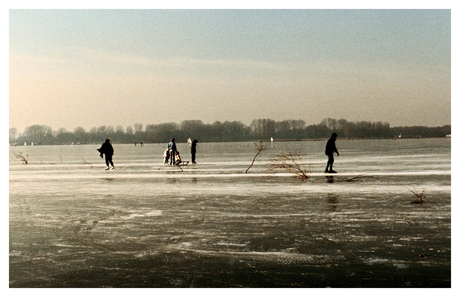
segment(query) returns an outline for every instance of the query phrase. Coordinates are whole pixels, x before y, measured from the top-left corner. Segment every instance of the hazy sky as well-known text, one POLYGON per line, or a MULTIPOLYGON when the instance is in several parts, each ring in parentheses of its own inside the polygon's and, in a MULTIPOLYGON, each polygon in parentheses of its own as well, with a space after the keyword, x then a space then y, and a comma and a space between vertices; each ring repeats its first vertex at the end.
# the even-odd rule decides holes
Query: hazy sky
POLYGON ((49 125, 55 130, 62 127, 70 131, 79 126, 88 129, 95 126, 127 126, 135 123, 154 124, 187 120, 202 120, 205 124, 217 121, 241 121, 248 125, 256 118, 270 118, 275 120, 302 119, 308 124, 315 124, 328 117, 353 121, 388 121, 391 126, 406 125, 438 126, 451 123, 451 10, 207 10, 20 10, 9 11, 9 125, 21 131, 31 124, 49 125))

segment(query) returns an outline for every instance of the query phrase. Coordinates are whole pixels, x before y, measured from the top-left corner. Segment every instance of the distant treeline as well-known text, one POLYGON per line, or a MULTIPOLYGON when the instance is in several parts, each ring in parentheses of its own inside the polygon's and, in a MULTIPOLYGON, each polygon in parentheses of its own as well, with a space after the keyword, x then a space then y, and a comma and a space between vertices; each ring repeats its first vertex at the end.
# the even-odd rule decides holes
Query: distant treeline
POLYGON ((106 126, 94 127, 87 131, 83 127, 78 127, 71 132, 61 128, 54 132, 51 127, 44 125, 36 125, 28 126, 21 135, 16 128, 10 128, 9 141, 11 145, 27 143, 48 145, 59 144, 77 144, 100 143, 109 138, 114 143, 167 143, 173 136, 177 142, 185 142, 188 138, 197 139, 201 142, 221 142, 265 140, 269 141, 271 137, 277 140, 290 140, 321 139, 328 138, 332 132, 336 132, 340 138, 413 138, 444 137, 451 134, 451 124, 440 127, 410 126, 402 127, 390 127, 389 123, 363 121, 351 122, 344 119, 339 120, 328 118, 318 124, 308 125, 302 120, 291 120, 277 121, 270 119, 256 119, 248 126, 239 121, 229 121, 223 122, 217 121, 211 124, 206 124, 199 120, 186 120, 179 124, 175 123, 149 124, 144 127, 143 124, 135 124, 126 128, 119 126, 106 126))

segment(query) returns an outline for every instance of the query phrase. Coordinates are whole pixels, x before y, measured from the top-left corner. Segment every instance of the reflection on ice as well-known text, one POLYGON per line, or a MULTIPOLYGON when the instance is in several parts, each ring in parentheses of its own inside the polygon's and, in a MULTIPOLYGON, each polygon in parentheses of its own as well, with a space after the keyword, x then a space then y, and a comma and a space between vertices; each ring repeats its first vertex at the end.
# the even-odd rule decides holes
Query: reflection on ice
POLYGON ((128 215, 120 217, 121 219, 126 220, 132 219, 138 217, 147 217, 160 216, 162 215, 162 211, 160 210, 155 210, 145 213, 132 213, 128 215))
MULTIPOLYGON (((366 279, 371 265, 372 272, 385 271, 399 277, 409 268, 421 275, 420 270, 428 269, 444 279, 450 277, 451 193, 450 141, 419 140, 426 144, 414 155, 410 154, 418 142, 380 141, 377 152, 355 148, 367 142, 340 142, 344 147, 334 167, 338 174, 324 174, 325 158, 322 145, 317 142, 297 142, 276 144, 260 155, 249 172, 244 174, 255 152, 243 146, 228 150, 215 144, 201 144, 196 165, 188 165, 180 168, 161 165, 161 157, 164 148, 159 145, 145 145, 142 150, 133 150, 131 145, 116 145, 115 170, 107 172, 101 158, 91 157, 95 150, 92 146, 74 146, 68 156, 63 149, 62 163, 43 146, 26 147, 30 160, 28 165, 20 164, 14 157, 10 159, 9 183, 10 285, 32 282, 55 283, 58 273, 65 279, 77 270, 80 278, 86 275, 106 275, 110 272, 128 273, 114 276, 114 280, 130 280, 144 277, 161 270, 161 277, 173 271, 171 278, 185 275, 189 265, 201 265, 205 259, 214 265, 218 260, 224 273, 251 271, 252 275, 263 275, 266 267, 273 265, 295 276, 300 269, 312 269, 302 272, 311 277, 317 277, 320 269, 329 273, 335 269, 340 276, 342 271, 351 271, 359 276, 350 279, 366 279), (265 167, 272 157, 287 147, 302 154, 313 167, 308 179, 301 180, 288 173, 268 174, 265 167), (408 189, 425 189, 427 202, 422 205, 411 204, 413 196, 408 189), (133 268, 126 264, 139 259, 147 261, 133 268), (296 263, 301 263, 293 273, 288 269, 296 263), (104 269, 105 273, 94 272, 95 266, 104 269), (421 265, 419 254, 427 255, 421 265), (356 175, 363 177, 347 182, 356 175), (81 157, 92 165, 83 164, 81 157), (140 270, 138 277, 131 275, 140 270)), ((185 285, 187 280, 181 279, 176 282, 185 285)), ((215 270, 200 275, 213 275, 215 270)))

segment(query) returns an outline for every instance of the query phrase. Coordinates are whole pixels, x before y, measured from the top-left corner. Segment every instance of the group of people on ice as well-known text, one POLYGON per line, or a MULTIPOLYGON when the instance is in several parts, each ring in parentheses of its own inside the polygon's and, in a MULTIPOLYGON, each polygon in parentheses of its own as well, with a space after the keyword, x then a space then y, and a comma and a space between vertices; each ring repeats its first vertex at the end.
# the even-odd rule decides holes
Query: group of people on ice
MULTIPOLYGON (((179 151, 177 149, 175 142, 175 138, 172 138, 170 142, 168 143, 168 147, 165 151, 163 157, 163 162, 166 166, 167 164, 171 165, 186 165, 190 162, 186 161, 182 161, 180 155, 179 151)), ((195 160, 196 150, 196 146, 198 142, 196 139, 191 142, 191 148, 192 164, 196 164, 196 158, 195 160)))
MULTIPOLYGON (((180 155, 179 151, 177 149, 175 142, 175 138, 172 138, 168 145, 168 147, 164 153, 163 158, 164 164, 175 165, 186 165, 190 162, 186 161, 182 161, 180 155)), ((105 141, 99 149, 97 149, 100 154, 101 159, 105 156, 105 161, 107 166, 106 170, 114 170, 115 168, 112 159, 113 154, 114 156, 114 150, 111 144, 109 139, 106 139, 105 141)), ((196 148, 198 141, 196 139, 191 142, 191 149, 192 163, 196 165, 196 148)))
MULTIPOLYGON (((163 163, 166 165, 186 165, 190 162, 186 161, 182 161, 178 150, 175 143, 175 138, 172 138, 170 142, 168 143, 168 147, 165 151, 163 157, 163 163)), ((332 168, 334 161, 334 153, 336 153, 339 157, 339 153, 336 147, 335 142, 337 138, 337 134, 333 132, 331 136, 328 140, 326 146, 325 153, 328 157, 325 173, 337 173, 332 168)), ((110 169, 115 169, 112 158, 114 151, 109 139, 106 139, 104 144, 98 150, 102 159, 104 154, 107 167, 106 171, 110 169)), ((195 139, 191 143, 191 151, 192 163, 196 164, 195 156, 196 154, 196 146, 199 141, 195 139)))

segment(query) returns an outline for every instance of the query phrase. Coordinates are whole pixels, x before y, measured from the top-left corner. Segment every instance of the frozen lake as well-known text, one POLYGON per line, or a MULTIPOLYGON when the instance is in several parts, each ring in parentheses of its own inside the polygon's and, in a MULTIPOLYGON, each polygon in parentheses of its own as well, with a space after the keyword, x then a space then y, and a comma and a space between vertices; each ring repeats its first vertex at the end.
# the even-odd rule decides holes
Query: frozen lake
MULTIPOLYGON (((113 144, 115 171, 105 171, 105 164, 96 150, 101 145, 45 146, 26 146, 10 147, 9 176, 9 229, 10 287, 451 287, 451 139, 343 140, 339 138, 336 143, 341 156, 335 158, 334 168, 338 173, 331 176, 323 173, 327 159, 324 153, 325 141, 275 142, 259 155, 249 172, 245 173, 256 152, 253 143, 199 143, 197 149, 197 164, 180 167, 163 166, 161 158, 167 144, 127 145, 113 144), (278 155, 289 150, 299 154, 308 166, 309 179, 301 180, 288 173, 269 174, 266 167, 278 155), (416 199, 410 190, 425 193, 426 201, 422 204, 410 203, 416 199), (13 153, 20 153, 29 160, 26 166, 13 153)), ((183 160, 190 160, 190 146, 185 143, 177 143, 183 160)))

